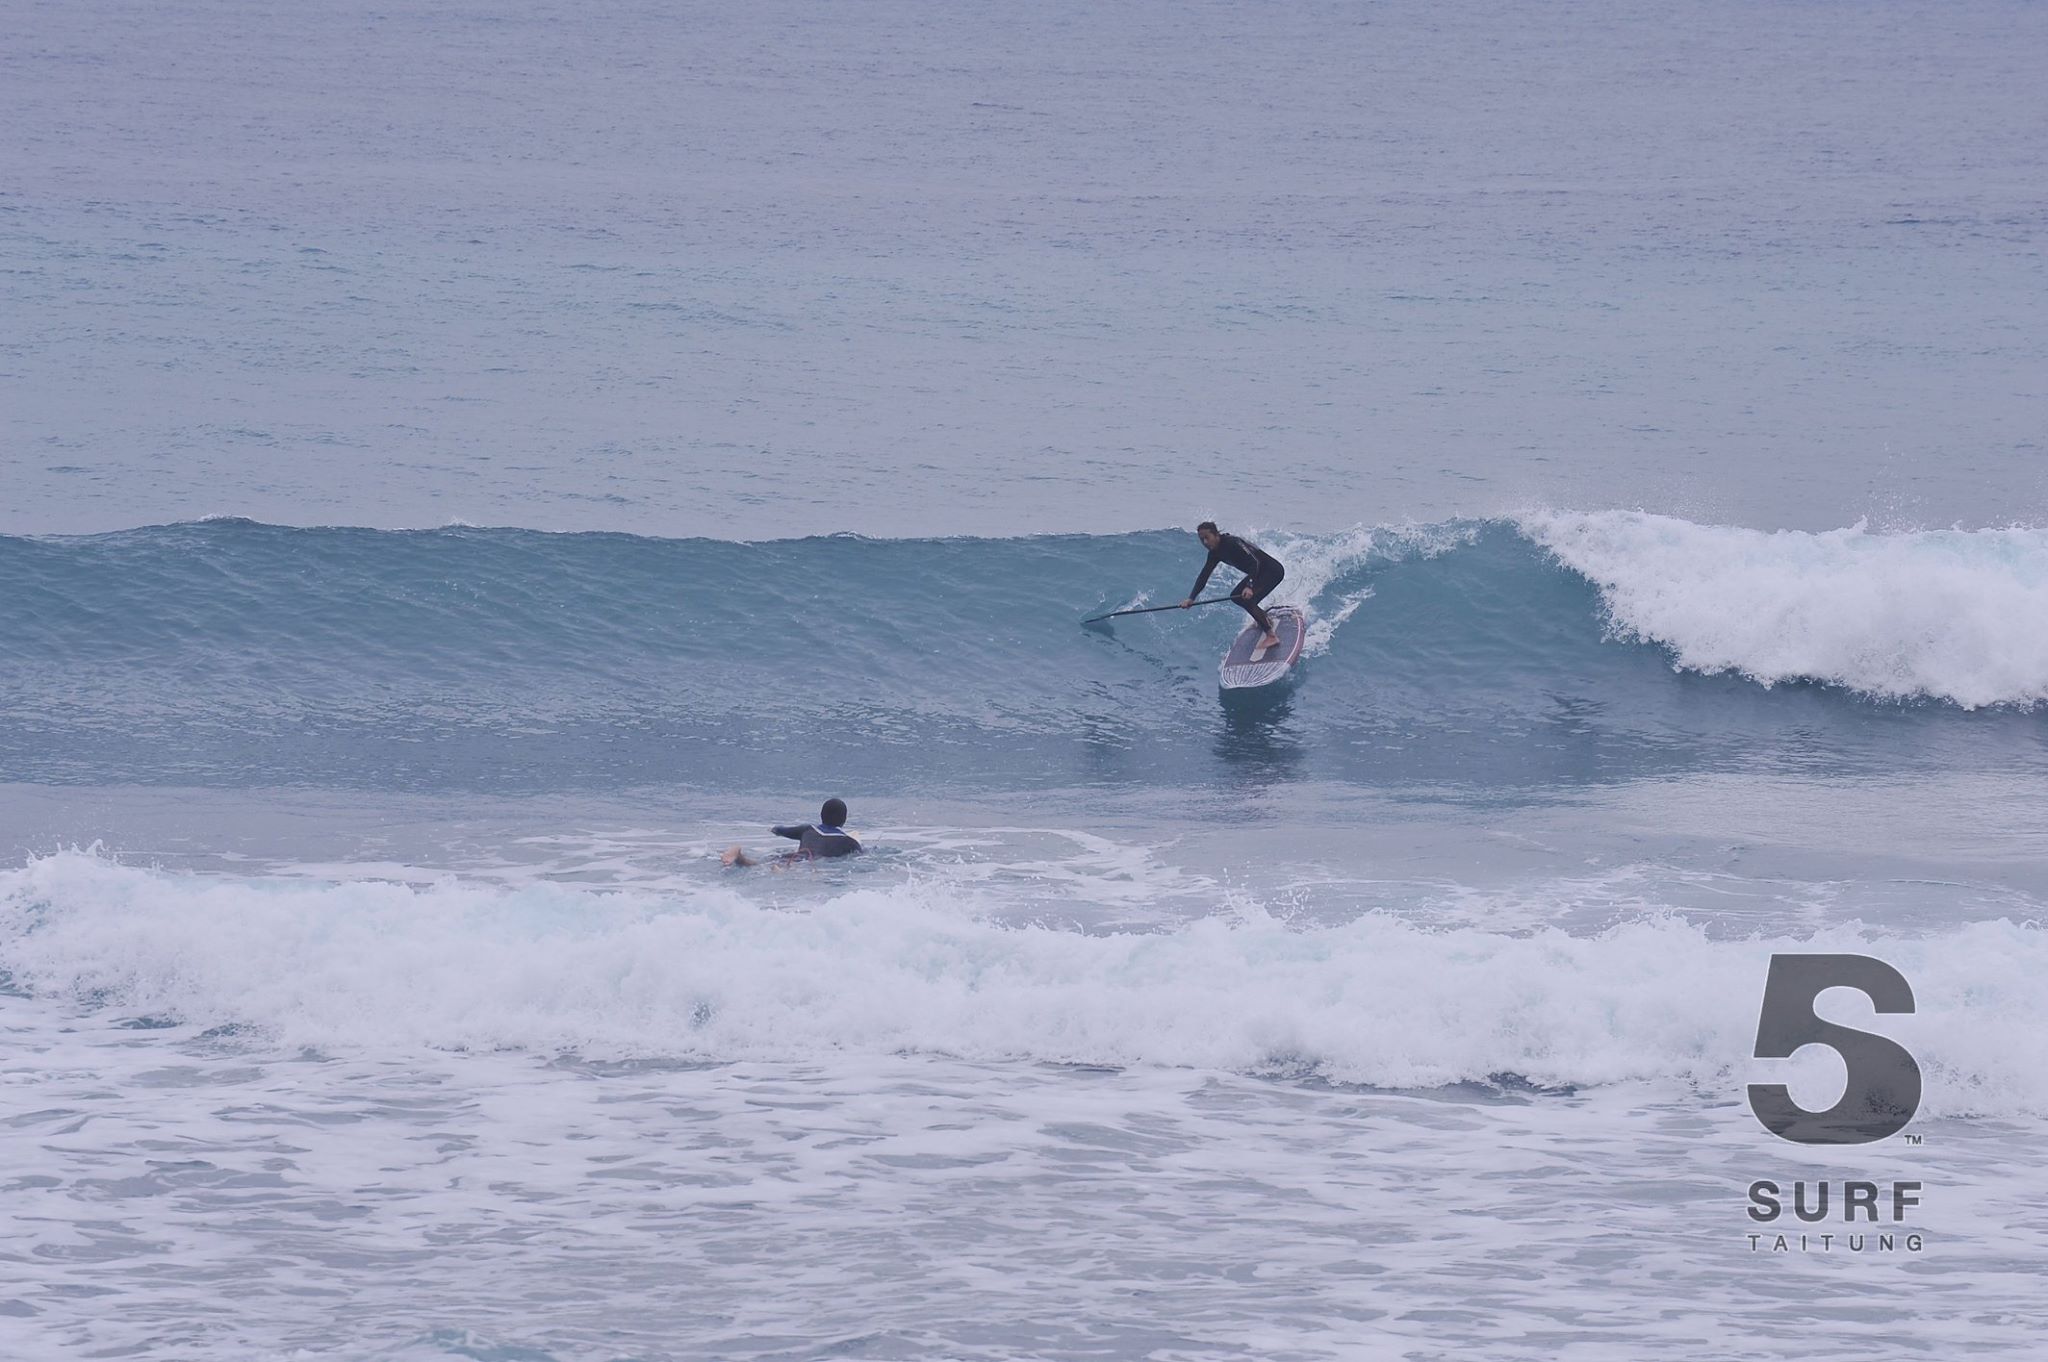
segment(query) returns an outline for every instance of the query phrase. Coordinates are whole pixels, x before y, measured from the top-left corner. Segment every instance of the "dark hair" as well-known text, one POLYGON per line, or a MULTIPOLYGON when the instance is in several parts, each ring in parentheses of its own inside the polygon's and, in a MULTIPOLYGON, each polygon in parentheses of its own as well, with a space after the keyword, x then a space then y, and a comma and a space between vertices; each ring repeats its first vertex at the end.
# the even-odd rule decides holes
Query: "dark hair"
POLYGON ((837 797, 826 799, 820 811, 821 824, 828 827, 841 827, 846 819, 848 811, 845 802, 837 797))
POLYGON ((1204 521, 1197 525, 1196 530, 1198 534, 1204 531, 1212 533, 1220 533, 1215 522, 1211 521, 1204 521))

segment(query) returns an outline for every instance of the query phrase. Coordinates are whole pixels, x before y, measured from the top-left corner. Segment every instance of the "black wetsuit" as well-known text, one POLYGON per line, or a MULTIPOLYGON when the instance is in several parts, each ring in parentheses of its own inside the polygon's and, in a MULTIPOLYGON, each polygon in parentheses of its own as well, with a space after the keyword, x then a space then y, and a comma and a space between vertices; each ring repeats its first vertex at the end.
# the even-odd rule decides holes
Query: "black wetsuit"
POLYGON ((1232 591, 1231 598, 1266 632, 1271 633, 1274 627, 1269 615, 1257 604, 1282 583, 1285 573, 1280 562, 1256 546, 1234 535, 1220 534, 1215 548, 1210 550, 1208 558, 1190 593, 1190 599, 1199 597, 1218 564, 1226 564, 1246 574, 1245 580, 1232 591), (1250 600, 1243 598, 1243 587, 1251 588, 1250 600))
POLYGON ((795 825, 779 825, 770 829, 775 836, 799 841, 800 849, 790 855, 817 858, 831 858, 859 853, 864 848, 852 835, 837 827, 821 827, 806 823, 795 825))

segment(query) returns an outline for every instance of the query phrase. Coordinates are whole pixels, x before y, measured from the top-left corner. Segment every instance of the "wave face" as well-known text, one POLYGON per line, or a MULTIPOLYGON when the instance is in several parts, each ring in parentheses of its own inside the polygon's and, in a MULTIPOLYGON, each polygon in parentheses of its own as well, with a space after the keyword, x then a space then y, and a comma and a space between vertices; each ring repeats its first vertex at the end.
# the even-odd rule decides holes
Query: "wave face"
POLYGON ((68 852, 0 872, 0 952, 15 990, 157 1023, 250 1028, 285 1046, 522 1048, 603 1058, 804 1059, 839 1053, 937 1052, 972 1059, 1277 1071, 1390 1087, 1430 1087, 1511 1076, 1546 1087, 1646 1082, 1731 1089, 1730 1057, 1749 1054, 1759 981, 1773 949, 1877 952, 1910 975, 1917 995, 1914 1050, 1928 1077, 1928 1115, 2048 1112, 2048 1053, 2009 1042, 2048 1025, 2048 932, 2000 919, 1912 937, 1851 924, 1779 938, 1719 939, 1674 918, 1623 922, 1593 936, 1420 927, 1382 914, 1317 928, 1279 922, 1254 905, 1165 931, 1088 934, 992 920, 956 888, 914 885, 840 892, 807 913, 764 908, 728 886, 621 892, 562 886, 491 887, 452 881, 430 886, 167 875, 68 852))
POLYGON ((1261 539, 1290 569, 1279 598, 1306 604, 1315 619, 1302 683, 1250 706, 1219 706, 1214 663, 1240 622, 1229 606, 1076 627, 1086 614, 1178 598, 1193 577, 1200 551, 1182 532, 917 542, 832 538, 752 543, 464 528, 417 531, 288 528, 227 519, 76 538, 0 538, 0 694, 13 721, 0 734, 0 759, 24 781, 523 789, 634 787, 682 780, 707 789, 808 787, 822 768, 854 773, 867 788, 1203 783, 1243 773, 1525 785, 1739 763, 1781 752, 1953 763, 2042 744, 2029 712, 2048 697, 2048 531, 1766 534, 1619 511, 1261 539))

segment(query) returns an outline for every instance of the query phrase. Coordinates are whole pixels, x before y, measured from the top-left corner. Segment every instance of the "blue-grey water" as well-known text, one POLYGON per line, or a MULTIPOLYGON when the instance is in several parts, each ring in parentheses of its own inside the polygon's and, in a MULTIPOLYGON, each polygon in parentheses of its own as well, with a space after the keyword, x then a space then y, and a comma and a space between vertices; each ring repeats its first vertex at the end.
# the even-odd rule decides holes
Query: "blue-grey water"
MULTIPOLYGON (((2048 11, 2034 4, 811 6, 180 4, 13 5, 0 49, 0 1264, 0 1356, 539 1362, 754 1358, 1568 1359, 2028 1356, 2043 1329, 2048 901, 2048 327, 2048 11), (1879 955, 1913 985, 1911 1017, 1833 992, 1821 1015, 1896 1037, 1926 1080, 1911 1140, 1814 1150, 1772 1137, 1744 1103, 1768 959, 1787 950, 1879 955), (1297 677, 1269 695, 1224 696, 1214 668, 1240 620, 1229 607, 1079 623, 1186 594, 1206 516, 1276 552, 1312 631, 1297 677), (1783 1253, 1744 1211, 1757 1178, 1922 1183, 1902 1223, 1794 1225, 1783 1253), (717 856, 839 794, 871 851, 848 864, 726 873, 717 856)), ((1782 1067, 1808 1107, 1841 1091, 1841 1061, 1815 1048, 1782 1067)))

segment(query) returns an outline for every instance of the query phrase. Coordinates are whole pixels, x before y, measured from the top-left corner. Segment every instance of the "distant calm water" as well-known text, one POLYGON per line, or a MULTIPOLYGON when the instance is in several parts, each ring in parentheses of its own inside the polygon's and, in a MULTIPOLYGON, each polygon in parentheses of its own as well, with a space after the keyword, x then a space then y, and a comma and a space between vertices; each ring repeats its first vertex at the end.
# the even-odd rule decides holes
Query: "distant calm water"
MULTIPOLYGON (((2043 458, 2048 12, 2031 5, 715 6, 274 10, 210 3, 17 7, 0 69, 0 1031, 0 1356, 572 1362, 729 1358, 1585 1359, 2021 1356, 2042 1333, 2048 997, 2048 465, 2043 458), (1809 1149, 1770 1136, 1744 1101, 1769 959, 1789 951, 1878 955, 1912 983, 1914 1016, 1824 994, 1821 1015, 1899 1037, 1924 1072, 1916 1143, 1809 1149), (1184 595, 1207 515, 1278 553, 1313 634, 1295 685, 1226 704, 1214 668, 1238 621, 1227 607, 1079 628, 1082 616, 1184 595), (1793 1225, 1832 1242, 1753 1246, 1752 1181, 1920 1182, 1906 1223, 1793 1225), (871 855, 792 874, 720 872, 715 853, 844 795, 871 855)), ((1812 1049, 1786 1067, 1808 1107, 1840 1092, 1842 1064, 1812 1049)))
POLYGON ((2037 4, 1491 4, 575 5, 266 7, 219 0, 24 4, 0 58, 0 372, 8 479, 0 532, 93 531, 227 513, 292 524, 485 524, 725 537, 1123 532, 1202 518, 1306 530, 1562 507, 1628 506, 1757 528, 2037 523, 2048 513, 2048 270, 2039 245, 2048 222, 2048 19, 2037 4))

